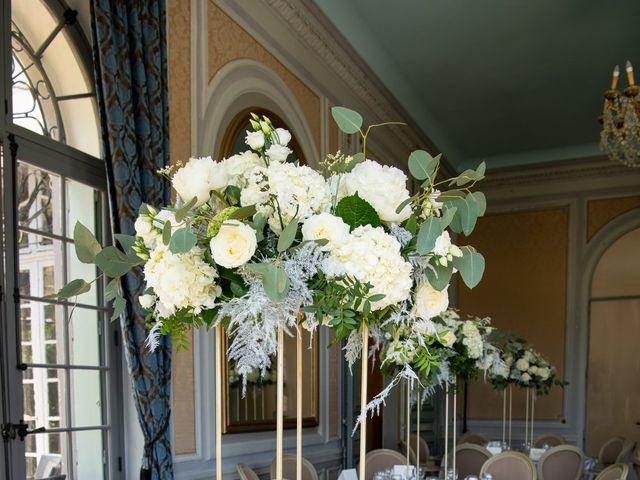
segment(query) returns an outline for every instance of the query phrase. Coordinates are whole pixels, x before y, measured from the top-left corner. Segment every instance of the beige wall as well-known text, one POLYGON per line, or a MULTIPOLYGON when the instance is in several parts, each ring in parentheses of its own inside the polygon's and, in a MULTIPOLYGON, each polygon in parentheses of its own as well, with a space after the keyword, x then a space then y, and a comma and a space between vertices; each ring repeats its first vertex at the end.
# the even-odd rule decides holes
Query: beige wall
MULTIPOLYGON (((483 280, 476 289, 470 290, 460 282, 458 296, 461 313, 492 317, 494 326, 504 331, 511 331, 525 337, 558 368, 558 376, 562 379, 564 366, 568 231, 569 212, 566 208, 549 209, 489 215, 479 220, 478 225, 468 241, 486 257, 486 268, 483 280)), ((502 418, 502 396, 494 393, 490 387, 479 380, 470 386, 468 414, 470 418, 483 419, 502 418)), ((563 417, 562 401, 564 392, 557 387, 549 396, 539 400, 536 405, 537 417, 541 419, 558 419, 563 417)), ((519 392, 514 395, 514 418, 524 417, 525 407, 525 396, 519 392)))
POLYGON ((636 208, 640 208, 640 196, 630 196, 626 197, 598 199, 589 200, 587 204, 587 216, 588 220, 587 227, 587 241, 591 240, 595 234, 599 231, 608 223, 620 215, 636 208))

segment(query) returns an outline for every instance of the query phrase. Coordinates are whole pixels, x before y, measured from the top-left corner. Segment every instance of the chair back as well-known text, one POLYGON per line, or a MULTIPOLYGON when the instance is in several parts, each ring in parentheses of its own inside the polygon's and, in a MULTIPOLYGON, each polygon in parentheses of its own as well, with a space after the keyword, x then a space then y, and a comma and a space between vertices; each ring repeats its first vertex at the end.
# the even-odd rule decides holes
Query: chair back
POLYGON ((472 475, 479 477, 483 464, 493 455, 485 447, 470 443, 464 443, 456 446, 456 466, 458 473, 458 478, 464 479, 468 476, 472 475))
POLYGON ((627 480, 629 470, 627 465, 623 464, 614 464, 609 466, 600 472, 597 476, 595 480, 627 480))
POLYGON ((627 441, 618 455, 614 463, 630 464, 633 460, 634 452, 636 445, 636 441, 627 441))
MULTIPOLYGON (((411 450, 413 451, 414 457, 417 451, 417 446, 419 441, 420 449, 420 455, 421 463, 427 463, 427 460, 430 456, 430 450, 427 442, 420 436, 416 434, 410 434, 410 440, 411 450)), ((415 458, 411 461, 415 464, 416 463, 415 458)))
POLYGON ((534 448, 544 448, 546 444, 550 447, 554 447, 566 444, 565 438, 561 435, 553 433, 549 433, 538 436, 535 440, 533 444, 534 448))
POLYGON ((481 433, 475 432, 468 432, 461 435, 457 438, 457 444, 474 444, 478 445, 485 446, 489 443, 489 439, 481 433))
POLYGON ((613 437, 608 440, 604 443, 600 449, 598 456, 598 463, 605 466, 611 465, 615 463, 624 446, 624 441, 625 441, 623 437, 613 437))
POLYGON ((538 463, 537 468, 538 478, 541 480, 579 480, 583 477, 584 463, 584 455, 581 449, 577 447, 569 445, 560 445, 547 450, 541 457, 538 463))
MULTIPOLYGON (((296 479, 296 454, 283 454, 283 478, 290 479, 296 479)), ((311 462, 303 457, 302 460, 302 478, 298 480, 318 480, 318 476, 317 471, 311 462)), ((271 478, 276 478, 276 458, 273 459, 271 466, 271 478)))
POLYGON ((488 459, 482 467, 481 472, 481 476, 487 473, 491 474, 495 480, 536 480, 536 471, 534 465, 528 457, 521 453, 509 451, 494 456, 488 459))
POLYGON ((395 465, 406 465, 406 456, 396 451, 388 449, 378 449, 368 452, 365 458, 365 480, 371 480, 376 472, 383 471, 391 468, 395 465))
POLYGON ((258 476, 253 469, 252 469, 247 465, 243 463, 238 463, 236 466, 237 471, 241 479, 242 480, 259 480, 258 476))

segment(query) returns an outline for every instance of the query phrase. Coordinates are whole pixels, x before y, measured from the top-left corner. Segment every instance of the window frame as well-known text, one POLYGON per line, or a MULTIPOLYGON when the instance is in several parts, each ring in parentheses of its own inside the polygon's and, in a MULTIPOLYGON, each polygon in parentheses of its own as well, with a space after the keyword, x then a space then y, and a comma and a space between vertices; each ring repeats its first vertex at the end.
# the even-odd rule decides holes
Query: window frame
MULTIPOLYGON (((16 191, 16 179, 18 160, 60 176, 63 183, 66 179, 77 181, 102 192, 103 203, 96 209, 96 234, 106 242, 111 239, 108 199, 108 186, 103 160, 15 124, 12 120, 11 43, 11 0, 0 6, 0 45, 9 46, 0 50, 0 106, 4 111, 0 118, 0 143, 3 149, 2 192, 0 206, 4 219, 0 224, 0 243, 4 255, 0 257, 0 268, 3 273, 0 282, 0 298, 2 302, 0 313, 0 424, 15 423, 24 418, 24 413, 21 363, 20 298, 18 289, 19 261, 18 226, 16 191)), ((123 478, 124 450, 122 350, 119 322, 111 322, 107 319, 102 337, 103 365, 107 367, 106 373, 101 374, 101 397, 105 404, 103 408, 103 439, 105 478, 123 478)), ((9 478, 25 478, 25 443, 18 439, 5 442, 0 450, 0 470, 9 478)), ((79 60, 86 75, 92 75, 90 48, 78 24, 71 32, 80 56, 79 60)), ((66 7, 62 0, 48 4, 53 9, 63 13, 66 7)), ((97 430, 93 428, 73 427, 69 424, 65 430, 74 431, 97 430)), ((103 290, 98 288, 99 303, 103 298, 103 290)), ((76 478, 70 471, 66 478, 76 478)), ((71 440, 73 433, 64 434, 71 440)), ((66 393, 65 404, 70 396, 66 393)), ((67 364, 72 364, 67 357, 67 364)))

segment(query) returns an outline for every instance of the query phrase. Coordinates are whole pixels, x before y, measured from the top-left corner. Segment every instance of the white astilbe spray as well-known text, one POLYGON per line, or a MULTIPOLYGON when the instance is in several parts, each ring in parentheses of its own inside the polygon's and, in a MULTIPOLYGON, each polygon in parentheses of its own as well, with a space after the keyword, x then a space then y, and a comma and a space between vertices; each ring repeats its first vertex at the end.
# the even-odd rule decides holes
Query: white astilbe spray
MULTIPOLYGON (((246 392, 247 376, 257 369, 264 375, 271 364, 271 358, 277 351, 277 329, 282 327, 289 336, 292 328, 296 328, 297 317, 302 307, 313 304, 313 291, 307 284, 316 273, 324 255, 315 243, 311 242, 303 245, 292 253, 284 256, 282 266, 289 277, 290 285, 287 296, 281 302, 272 302, 265 293, 260 276, 250 272, 246 267, 239 270, 249 290, 244 296, 234 298, 221 305, 218 319, 229 318, 228 330, 233 340, 228 351, 229 359, 235 361, 237 371, 243 380, 243 396, 246 392)), ((307 321, 312 325, 313 319, 307 316, 307 321)))
POLYGON ((402 371, 399 372, 388 385, 367 404, 364 410, 362 410, 356 421, 352 434, 354 435, 361 422, 365 420, 368 413, 370 412, 372 419, 374 415, 378 415, 381 407, 386 405, 386 399, 394 388, 403 378, 410 382, 411 388, 413 388, 414 381, 421 385, 418 377, 411 367, 406 364, 402 371))

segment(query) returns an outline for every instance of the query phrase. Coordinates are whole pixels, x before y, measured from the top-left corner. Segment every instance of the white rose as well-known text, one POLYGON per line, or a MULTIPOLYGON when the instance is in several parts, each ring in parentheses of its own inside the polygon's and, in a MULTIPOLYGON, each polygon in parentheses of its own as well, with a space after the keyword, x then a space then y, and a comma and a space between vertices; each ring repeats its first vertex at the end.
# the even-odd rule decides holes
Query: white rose
POLYGON ((138 299, 140 304, 143 308, 148 309, 152 308, 156 301, 156 297, 154 295, 146 294, 145 295, 141 295, 138 299))
POLYGON ((524 358, 520 358, 516 363, 516 368, 521 371, 527 371, 529 368, 529 362, 524 358))
POLYGON ((531 377, 528 373, 524 373, 523 375, 522 373, 521 379, 524 383, 528 383, 531 379, 531 377))
POLYGON ((259 151, 264 145, 265 141, 264 133, 261 131, 251 132, 247 131, 246 133, 245 142, 251 149, 259 151))
POLYGON ((304 241, 311 241, 323 239, 328 240, 328 244, 320 248, 324 251, 329 251, 335 245, 344 240, 349 233, 349 227, 341 218, 328 213, 321 213, 310 217, 304 222, 301 230, 304 241))
POLYGON ((244 178, 245 173, 257 166, 263 165, 259 156, 255 153, 249 150, 232 156, 222 162, 224 166, 228 179, 229 184, 241 187, 247 182, 244 178))
POLYGON ((443 335, 441 331, 439 338, 442 345, 446 347, 450 347, 454 345, 457 339, 455 335, 452 331, 447 331, 443 335))
POLYGON ((534 365, 535 366, 530 366, 529 370, 529 374, 534 375, 539 375, 539 368, 534 365))
POLYGON ((292 150, 288 147, 276 144, 272 144, 265 152, 270 161, 281 163, 286 161, 288 155, 292 153, 292 150))
POLYGON ((152 248, 155 244, 155 242, 159 234, 157 231, 152 228, 152 222, 151 218, 145 215, 141 215, 141 216, 137 218, 134 225, 137 236, 142 238, 144 243, 148 248, 152 248))
POLYGON ((538 370, 538 374, 544 382, 545 381, 549 378, 550 372, 551 371, 547 368, 539 368, 538 370))
POLYGON ((448 287, 446 287, 441 291, 434 289, 427 281, 419 285, 415 293, 413 312, 417 317, 424 319, 430 319, 438 315, 447 309, 449 304, 448 291, 448 287))
POLYGON ((370 203, 384 222, 400 223, 411 216, 411 209, 410 205, 405 206, 400 213, 396 213, 397 207, 404 201, 410 198, 410 194, 406 186, 407 178, 405 174, 397 168, 379 164, 371 160, 367 160, 355 166, 351 172, 343 176, 342 180, 349 195, 357 193, 362 198, 370 203))
POLYGON ((184 202, 189 202, 192 198, 197 197, 196 207, 205 204, 210 198, 210 192, 213 190, 219 190, 225 188, 228 183, 227 175, 223 164, 213 161, 211 157, 193 158, 183 167, 178 170, 174 175, 172 179, 173 187, 184 202))
POLYGON ((282 128, 278 128, 274 130, 277 137, 277 139, 276 143, 282 146, 287 146, 290 141, 292 137, 290 132, 287 130, 282 128))
POLYGON ((249 261, 255 252, 257 244, 257 240, 255 232, 253 228, 237 220, 229 220, 224 222, 216 236, 211 240, 210 245, 213 258, 216 263, 226 268, 234 268, 243 265, 249 261))

